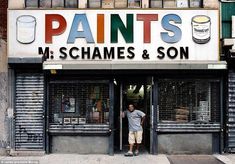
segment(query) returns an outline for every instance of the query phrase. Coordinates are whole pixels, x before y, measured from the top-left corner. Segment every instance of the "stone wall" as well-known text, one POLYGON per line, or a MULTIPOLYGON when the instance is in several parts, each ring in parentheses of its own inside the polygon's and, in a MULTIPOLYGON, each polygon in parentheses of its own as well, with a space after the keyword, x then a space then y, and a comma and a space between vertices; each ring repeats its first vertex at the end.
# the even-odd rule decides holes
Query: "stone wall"
POLYGON ((8 145, 9 147, 9 133, 8 128, 9 123, 7 113, 8 104, 7 97, 7 83, 8 85, 7 76, 7 45, 5 41, 4 40, 0 40, 0 155, 5 155, 6 153, 5 149, 8 145))

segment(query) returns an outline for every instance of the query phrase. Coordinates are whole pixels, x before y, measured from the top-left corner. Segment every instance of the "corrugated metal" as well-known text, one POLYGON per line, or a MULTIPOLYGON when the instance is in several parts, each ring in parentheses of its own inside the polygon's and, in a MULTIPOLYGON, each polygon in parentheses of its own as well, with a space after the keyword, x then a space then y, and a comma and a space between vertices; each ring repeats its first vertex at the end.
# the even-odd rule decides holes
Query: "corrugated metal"
POLYGON ((44 112, 43 108, 44 94, 44 79, 43 74, 37 73, 32 74, 26 73, 20 73, 16 75, 16 88, 15 95, 16 93, 15 106, 15 150, 44 150, 44 112))
POLYGON ((230 70, 229 72, 228 81, 228 113, 227 128, 228 132, 227 137, 227 141, 228 149, 230 152, 234 152, 235 150, 235 72, 234 70, 230 70))

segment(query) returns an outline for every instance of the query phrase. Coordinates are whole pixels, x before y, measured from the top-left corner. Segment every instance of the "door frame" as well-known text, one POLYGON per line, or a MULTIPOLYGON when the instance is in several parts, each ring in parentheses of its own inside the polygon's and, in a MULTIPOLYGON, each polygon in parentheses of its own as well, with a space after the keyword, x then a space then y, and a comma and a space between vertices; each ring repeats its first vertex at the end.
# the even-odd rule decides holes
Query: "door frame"
MULTIPOLYGON (((157 119, 156 121, 157 115, 157 108, 158 100, 157 102, 158 97, 157 90, 158 89, 157 82, 154 78, 154 76, 144 76, 145 79, 143 84, 144 86, 151 85, 150 97, 149 99, 150 107, 146 110, 150 110, 149 115, 150 113, 150 118, 149 122, 150 126, 150 137, 149 139, 150 141, 148 150, 150 154, 157 154, 157 133, 156 129, 157 125, 157 119), (149 84, 148 79, 148 78, 151 79, 149 84)), ((120 114, 123 111, 123 84, 129 82, 125 80, 120 80, 119 94, 120 94, 120 102, 119 110, 120 114)), ((119 135, 119 150, 123 150, 122 131, 123 122, 122 119, 124 119, 120 115, 119 124, 120 128, 119 135)))

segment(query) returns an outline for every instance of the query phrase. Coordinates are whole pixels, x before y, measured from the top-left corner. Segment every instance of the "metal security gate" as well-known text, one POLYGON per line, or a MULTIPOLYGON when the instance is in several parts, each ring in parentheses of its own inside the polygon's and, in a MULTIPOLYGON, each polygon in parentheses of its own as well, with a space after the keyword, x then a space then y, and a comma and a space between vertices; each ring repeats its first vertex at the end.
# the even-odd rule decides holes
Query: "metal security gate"
POLYGON ((228 81, 228 110, 227 127, 227 148, 229 152, 235 152, 235 72, 234 70, 230 70, 229 72, 228 81))
POLYGON ((15 124, 15 150, 44 150, 44 102, 44 79, 43 74, 37 73, 17 73, 15 83, 16 81, 15 88, 15 120, 14 118, 15 124))

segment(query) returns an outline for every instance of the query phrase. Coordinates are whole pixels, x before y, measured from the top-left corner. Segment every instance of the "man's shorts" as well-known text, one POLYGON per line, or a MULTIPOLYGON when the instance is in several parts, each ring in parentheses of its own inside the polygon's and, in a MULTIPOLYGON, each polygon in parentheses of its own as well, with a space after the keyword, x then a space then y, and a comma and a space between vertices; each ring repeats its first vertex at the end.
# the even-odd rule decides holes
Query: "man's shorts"
POLYGON ((129 131, 129 137, 128 138, 129 144, 133 144, 136 143, 140 144, 142 141, 142 137, 143 131, 138 131, 132 132, 134 131, 129 131))

